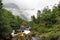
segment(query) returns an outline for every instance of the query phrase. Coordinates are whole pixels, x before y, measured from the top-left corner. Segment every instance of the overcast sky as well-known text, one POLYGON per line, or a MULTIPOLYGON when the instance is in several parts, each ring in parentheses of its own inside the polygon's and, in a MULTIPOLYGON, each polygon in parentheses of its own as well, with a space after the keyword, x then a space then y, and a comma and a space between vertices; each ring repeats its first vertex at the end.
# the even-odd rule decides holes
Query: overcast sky
POLYGON ((38 10, 42 10, 44 7, 49 6, 47 7, 51 8, 56 4, 58 4, 60 0, 3 0, 3 3, 6 3, 4 4, 9 3, 14 3, 18 5, 21 9, 28 9, 27 11, 30 16, 33 15, 37 16, 36 15, 36 11, 38 10), (35 9, 33 10, 35 11, 31 10, 29 9, 35 9))

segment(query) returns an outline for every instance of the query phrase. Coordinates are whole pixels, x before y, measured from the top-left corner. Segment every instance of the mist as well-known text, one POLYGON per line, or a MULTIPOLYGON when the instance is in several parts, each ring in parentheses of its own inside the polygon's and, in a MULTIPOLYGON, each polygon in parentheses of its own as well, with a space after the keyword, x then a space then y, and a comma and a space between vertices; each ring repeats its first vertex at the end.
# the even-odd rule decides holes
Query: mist
POLYGON ((2 1, 4 5, 3 4, 4 8, 5 8, 12 12, 14 16, 15 15, 18 15, 22 18, 26 20, 31 20, 31 16, 34 15, 36 17, 37 17, 36 13, 37 15, 37 10, 41 10, 41 11, 46 7, 48 6, 51 10, 53 6, 58 4, 60 0, 4 0, 2 1))

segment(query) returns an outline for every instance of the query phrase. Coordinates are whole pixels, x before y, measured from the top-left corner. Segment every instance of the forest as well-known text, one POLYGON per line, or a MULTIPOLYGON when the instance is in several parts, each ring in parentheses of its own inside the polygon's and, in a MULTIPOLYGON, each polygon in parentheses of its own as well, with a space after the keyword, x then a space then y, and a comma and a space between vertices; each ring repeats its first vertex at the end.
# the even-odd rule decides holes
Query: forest
POLYGON ((48 7, 43 9, 43 11, 38 10, 37 13, 37 17, 36 19, 34 15, 32 16, 31 17, 32 20, 31 21, 27 21, 21 18, 19 17, 21 16, 15 16, 11 13, 13 12, 8 11, 7 9, 3 8, 3 5, 2 0, 0 0, 0 40, 5 40, 5 38, 11 34, 12 30, 15 30, 20 27, 21 24, 26 24, 26 25, 31 27, 32 28, 31 31, 34 32, 35 36, 38 37, 51 38, 58 38, 60 40, 59 37, 60 39, 60 2, 57 6, 53 6, 52 10, 51 8, 50 10, 48 7))

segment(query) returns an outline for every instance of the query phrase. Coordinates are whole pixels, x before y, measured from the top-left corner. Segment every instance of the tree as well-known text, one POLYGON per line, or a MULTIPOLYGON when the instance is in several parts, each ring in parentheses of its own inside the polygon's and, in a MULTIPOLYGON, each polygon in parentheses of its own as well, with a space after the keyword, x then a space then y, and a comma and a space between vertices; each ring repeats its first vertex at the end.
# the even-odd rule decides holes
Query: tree
POLYGON ((38 9, 37 16, 36 24, 39 24, 41 20, 40 19, 41 15, 41 11, 39 10, 38 9))
POLYGON ((34 15, 31 17, 33 22, 36 23, 36 19, 34 15))
POLYGON ((18 27, 19 29, 23 20, 18 16, 14 16, 10 22, 10 26, 14 29, 16 30, 18 27))
POLYGON ((41 11, 39 9, 37 13, 37 17, 36 19, 34 15, 31 17, 33 22, 36 24, 39 24, 40 22, 40 17, 41 11))
POLYGON ((0 9, 2 9, 2 4, 3 6, 2 1, 2 0, 0 0, 0 9))
POLYGON ((45 25, 48 27, 52 27, 52 25, 56 23, 56 17, 55 13, 51 12, 51 10, 49 9, 43 9, 46 11, 43 11, 43 20, 45 21, 45 25))
POLYGON ((5 37, 6 39, 7 35, 9 35, 12 31, 12 29, 10 25, 10 20, 8 14, 10 14, 9 11, 8 11, 5 9, 3 9, 3 5, 1 4, 3 4, 1 0, 0 1, 0 38, 4 39, 5 37))

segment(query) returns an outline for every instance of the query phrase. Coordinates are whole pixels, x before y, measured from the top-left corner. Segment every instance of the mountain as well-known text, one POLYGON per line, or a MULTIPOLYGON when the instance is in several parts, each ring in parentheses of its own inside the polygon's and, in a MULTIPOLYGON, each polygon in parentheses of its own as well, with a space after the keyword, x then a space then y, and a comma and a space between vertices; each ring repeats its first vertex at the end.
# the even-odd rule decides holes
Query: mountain
POLYGON ((27 15, 28 15, 26 11, 25 13, 24 10, 22 10, 18 7, 19 6, 13 3, 6 3, 8 4, 4 4, 3 7, 8 10, 12 12, 13 15, 17 16, 17 15, 21 17, 22 19, 26 20, 30 20, 27 15))

